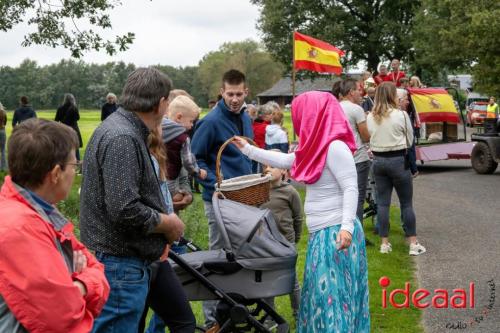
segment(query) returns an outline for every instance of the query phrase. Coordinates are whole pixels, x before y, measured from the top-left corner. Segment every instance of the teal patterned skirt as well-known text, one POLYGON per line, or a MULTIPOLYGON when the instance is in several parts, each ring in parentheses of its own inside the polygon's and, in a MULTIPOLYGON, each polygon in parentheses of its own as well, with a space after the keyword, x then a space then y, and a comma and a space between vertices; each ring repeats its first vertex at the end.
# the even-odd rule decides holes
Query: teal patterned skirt
POLYGON ((329 227, 318 231, 310 235, 307 253, 299 314, 297 321, 297 333, 370 333, 369 295, 365 238, 361 224, 356 219, 353 234, 352 244, 347 250, 337 251, 335 246, 337 235, 340 229, 340 225, 329 227))

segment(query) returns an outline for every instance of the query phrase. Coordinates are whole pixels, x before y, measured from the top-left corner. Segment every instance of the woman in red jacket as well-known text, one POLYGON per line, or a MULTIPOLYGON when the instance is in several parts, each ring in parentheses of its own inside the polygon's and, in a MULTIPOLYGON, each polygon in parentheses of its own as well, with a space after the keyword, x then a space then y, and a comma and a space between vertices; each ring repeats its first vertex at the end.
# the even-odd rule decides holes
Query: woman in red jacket
POLYGON ((73 233, 73 225, 57 209, 55 205, 68 196, 79 164, 75 157, 75 151, 78 147, 78 140, 75 132, 71 128, 57 122, 35 119, 30 119, 15 127, 8 144, 8 156, 10 175, 6 177, 0 192, 0 327, 4 332, 89 332, 92 328, 94 319, 100 312, 108 297, 109 287, 104 274, 104 268, 75 237, 73 233))

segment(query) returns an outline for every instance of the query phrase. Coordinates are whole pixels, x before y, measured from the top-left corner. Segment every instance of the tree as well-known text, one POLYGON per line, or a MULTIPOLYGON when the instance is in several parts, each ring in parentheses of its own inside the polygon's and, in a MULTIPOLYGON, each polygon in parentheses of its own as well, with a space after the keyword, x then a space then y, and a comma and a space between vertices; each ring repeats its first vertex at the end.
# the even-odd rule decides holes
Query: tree
POLYGON ((257 42, 250 40, 232 43, 225 43, 216 51, 208 52, 199 63, 198 73, 202 92, 211 98, 215 98, 219 93, 221 86, 221 80, 224 73, 230 69, 237 69, 243 72, 246 76, 247 85, 249 88, 249 100, 255 99, 257 94, 269 88, 281 78, 283 72, 283 68, 279 63, 274 61, 269 53, 265 52, 257 42))
POLYGON ((496 0, 423 0, 423 4, 416 17, 416 23, 414 32, 415 40, 415 60, 418 67, 426 69, 434 79, 442 71, 464 71, 473 73, 474 89, 484 93, 500 96, 500 46, 497 39, 500 34, 500 23, 498 19, 500 12, 500 3, 496 0))
POLYGON ((263 34, 264 43, 273 56, 290 69, 292 60, 292 32, 296 30, 333 44, 346 52, 346 59, 348 64, 356 64, 361 60, 366 60, 369 70, 375 70, 380 61, 393 58, 406 59, 412 43, 410 34, 415 11, 420 5, 420 0, 397 0, 392 1, 376 0, 372 1, 358 0, 314 1, 306 0, 250 0, 261 7, 261 14, 258 25, 263 34))
POLYGON ((112 27, 109 15, 106 12, 114 8, 119 2, 112 0, 82 1, 67 0, 58 2, 51 0, 13 0, 11 1, 0 1, 0 30, 5 31, 11 30, 14 26, 22 22, 35 26, 37 30, 24 36, 23 46, 28 46, 34 44, 52 46, 50 47, 62 46, 70 50, 73 57, 78 58, 82 56, 84 51, 104 49, 108 54, 113 55, 119 50, 124 52, 133 41, 135 35, 130 32, 121 36, 116 36, 114 40, 105 40, 91 28, 106 29, 111 29, 112 27), (88 24, 92 27, 87 30, 79 29, 84 24, 88 24))

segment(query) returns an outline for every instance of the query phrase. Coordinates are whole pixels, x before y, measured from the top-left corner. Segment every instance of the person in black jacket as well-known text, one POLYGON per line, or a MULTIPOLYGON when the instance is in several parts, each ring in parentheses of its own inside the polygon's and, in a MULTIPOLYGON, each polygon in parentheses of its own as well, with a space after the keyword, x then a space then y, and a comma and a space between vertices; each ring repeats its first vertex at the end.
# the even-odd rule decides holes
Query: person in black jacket
MULTIPOLYGON (((77 134, 79 142, 79 147, 83 147, 82 137, 78 125, 78 121, 80 118, 79 111, 76 104, 75 97, 70 93, 64 95, 63 103, 57 110, 55 118, 55 121, 60 122, 74 129, 77 134)), ((79 148, 76 153, 76 157, 79 162, 80 159, 79 148)))
POLYGON ((20 99, 20 106, 19 108, 15 110, 12 122, 12 126, 13 128, 18 124, 25 120, 32 118, 37 118, 36 112, 35 111, 31 105, 29 105, 29 101, 27 97, 23 95, 20 99))
POLYGON ((106 103, 102 106, 101 111, 101 121, 103 121, 110 115, 117 110, 118 106, 116 102, 117 102, 117 98, 115 94, 111 93, 108 93, 106 97, 106 103))

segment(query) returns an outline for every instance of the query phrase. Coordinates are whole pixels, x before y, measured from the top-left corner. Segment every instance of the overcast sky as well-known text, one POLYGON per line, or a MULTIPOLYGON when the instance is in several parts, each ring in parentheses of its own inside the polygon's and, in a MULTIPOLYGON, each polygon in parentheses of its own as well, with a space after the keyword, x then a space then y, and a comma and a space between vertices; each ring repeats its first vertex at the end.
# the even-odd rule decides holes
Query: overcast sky
MULTIPOLYGON (((249 38, 260 41, 260 35, 256 28, 256 23, 259 15, 258 8, 245 0, 122 0, 122 5, 116 8, 110 13, 113 30, 107 33, 108 36, 122 35, 131 32, 135 33, 135 39, 129 50, 110 57, 104 51, 87 53, 82 59, 87 62, 103 63, 110 61, 119 61, 130 62, 140 66, 157 64, 177 66, 197 65, 203 56, 210 51, 217 50, 222 43, 239 41, 249 38)), ((71 57, 67 49, 36 46, 24 47, 20 45, 25 34, 31 30, 26 24, 22 24, 7 32, 0 32, 0 39, 2 43, 0 50, 0 66, 18 66, 26 57, 35 60, 41 65, 53 63, 71 57)))

